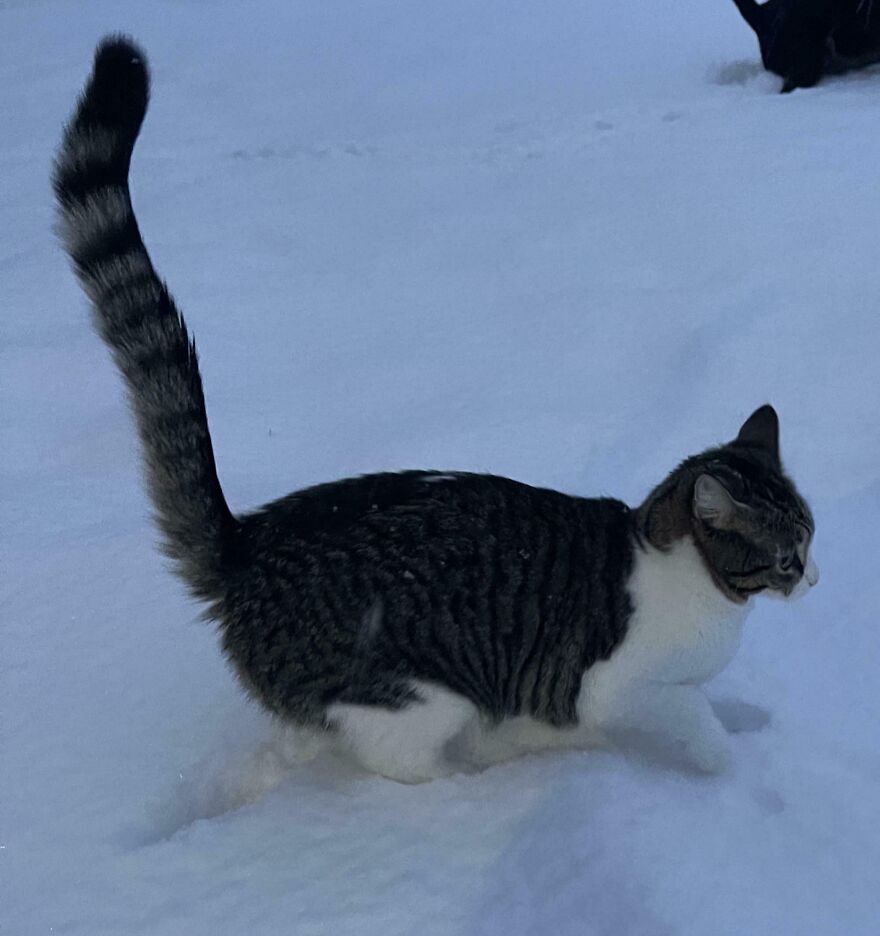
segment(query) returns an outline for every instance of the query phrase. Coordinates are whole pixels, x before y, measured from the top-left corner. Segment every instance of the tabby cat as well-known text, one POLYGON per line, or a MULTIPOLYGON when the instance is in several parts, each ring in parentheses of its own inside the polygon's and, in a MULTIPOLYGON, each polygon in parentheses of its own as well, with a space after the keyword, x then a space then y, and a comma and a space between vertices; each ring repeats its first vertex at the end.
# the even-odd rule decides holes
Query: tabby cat
POLYGON ((752 597, 762 591, 791 597, 817 581, 809 550, 814 527, 811 512, 780 465, 777 414, 765 405, 750 416, 733 441, 685 460, 634 510, 618 500, 574 497, 500 477, 462 472, 405 471, 340 480, 297 492, 244 516, 229 511, 216 472, 195 347, 173 299, 151 263, 133 212, 128 182, 130 159, 148 104, 149 78, 144 55, 129 39, 110 36, 97 49, 93 71, 64 135, 54 170, 60 234, 94 310, 94 321, 126 382, 145 456, 147 483, 166 550, 181 576, 218 624, 225 653, 246 690, 279 718, 344 744, 369 770, 410 783, 443 775, 463 764, 485 764, 536 748, 593 745, 637 731, 657 740, 701 771, 718 771, 729 757, 725 731, 699 687, 732 659, 752 597))

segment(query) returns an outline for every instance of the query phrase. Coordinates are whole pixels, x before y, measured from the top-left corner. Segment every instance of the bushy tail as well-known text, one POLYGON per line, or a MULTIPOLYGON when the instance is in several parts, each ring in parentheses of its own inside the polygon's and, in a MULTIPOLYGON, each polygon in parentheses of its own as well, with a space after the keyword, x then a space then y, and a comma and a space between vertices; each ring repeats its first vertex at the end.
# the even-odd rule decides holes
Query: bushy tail
POLYGON ((53 181, 60 214, 59 233, 93 307, 95 327, 109 347, 126 383, 145 455, 147 483, 167 554, 175 560, 179 573, 198 597, 214 601, 223 594, 229 557, 238 526, 227 506, 217 476, 195 346, 167 288, 156 273, 140 234, 131 203, 128 179, 131 154, 148 106, 149 74, 144 54, 126 37, 108 37, 97 47, 92 74, 65 131, 55 164, 53 181))

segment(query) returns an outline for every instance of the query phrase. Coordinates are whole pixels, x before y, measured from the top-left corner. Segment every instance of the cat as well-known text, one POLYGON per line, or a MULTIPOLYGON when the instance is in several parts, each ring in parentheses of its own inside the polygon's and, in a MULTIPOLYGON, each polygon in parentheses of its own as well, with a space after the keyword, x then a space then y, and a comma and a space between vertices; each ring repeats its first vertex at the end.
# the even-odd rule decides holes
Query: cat
POLYGON ((733 0, 741 14, 757 35, 764 67, 783 78, 782 93, 814 86, 827 74, 836 74, 880 63, 880 10, 874 11, 874 0, 767 0, 763 5, 753 0, 733 0))
POLYGON ((685 460, 634 509, 611 498, 585 499, 481 473, 412 471, 355 477, 310 487, 238 517, 229 510, 217 476, 195 346, 167 287, 155 271, 138 229, 128 188, 129 162, 148 104, 149 76, 144 53, 126 37, 104 39, 56 158, 53 180, 59 211, 59 234, 93 307, 94 321, 126 383, 145 457, 146 481, 168 557, 220 631, 225 654, 245 690, 277 717, 344 746, 368 769, 399 781, 418 782, 547 747, 589 747, 640 734, 698 771, 722 771, 730 756, 726 734, 699 685, 723 669, 736 651, 744 618, 759 592, 793 597, 815 583, 819 574, 809 555, 814 526, 810 510, 779 462, 779 420, 771 405, 760 406, 745 422, 734 440, 685 460))

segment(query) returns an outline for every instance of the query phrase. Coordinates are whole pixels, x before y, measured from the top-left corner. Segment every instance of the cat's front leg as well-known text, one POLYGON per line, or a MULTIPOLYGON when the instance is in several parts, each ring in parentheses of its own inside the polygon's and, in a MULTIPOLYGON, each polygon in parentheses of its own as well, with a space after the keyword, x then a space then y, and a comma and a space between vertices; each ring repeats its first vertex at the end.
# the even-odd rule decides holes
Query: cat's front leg
POLYGON ((607 718, 605 728, 611 739, 624 742, 661 759, 683 760, 690 766, 703 773, 716 774, 725 771, 731 763, 731 750, 727 733, 701 690, 697 686, 648 682, 636 687, 631 687, 632 696, 607 718))
POLYGON ((728 734, 721 722, 715 714, 709 701, 699 687, 690 685, 661 685, 653 686, 648 695, 649 703, 658 715, 657 735, 661 737, 667 737, 682 748, 688 761, 701 772, 716 774, 723 772, 731 766, 732 754, 728 734))

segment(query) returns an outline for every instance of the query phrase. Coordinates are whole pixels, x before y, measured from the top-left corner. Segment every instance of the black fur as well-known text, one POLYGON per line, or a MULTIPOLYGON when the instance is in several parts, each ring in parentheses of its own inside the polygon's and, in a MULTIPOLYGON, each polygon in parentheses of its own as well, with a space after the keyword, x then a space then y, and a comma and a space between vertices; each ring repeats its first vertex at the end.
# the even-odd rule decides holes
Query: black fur
POLYGON ((880 9, 874 10, 874 0, 770 0, 760 5, 755 0, 734 0, 743 17, 757 34, 764 67, 783 78, 782 92, 814 86, 825 74, 839 73, 880 62, 880 9))

